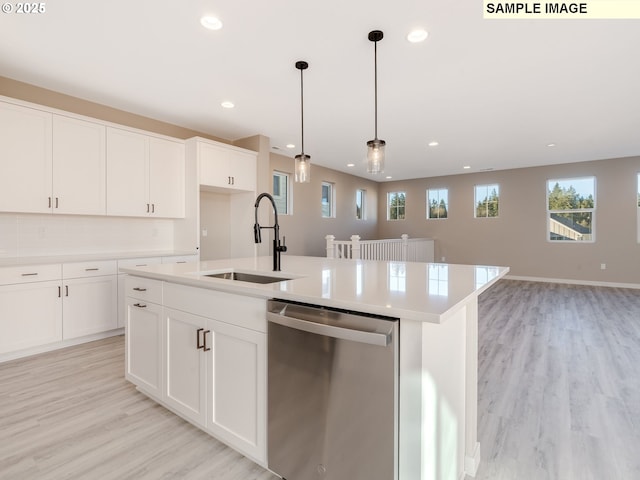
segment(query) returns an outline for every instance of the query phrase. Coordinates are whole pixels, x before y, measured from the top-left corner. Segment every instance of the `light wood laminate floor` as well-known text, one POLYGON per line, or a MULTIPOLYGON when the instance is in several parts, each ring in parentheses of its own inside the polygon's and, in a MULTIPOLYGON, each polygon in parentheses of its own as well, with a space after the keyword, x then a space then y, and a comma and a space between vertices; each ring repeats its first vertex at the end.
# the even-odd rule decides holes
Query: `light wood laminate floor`
POLYGON ((481 296, 479 306, 479 437, 481 444, 482 462, 476 478, 480 480, 638 480, 640 474, 640 290, 502 280, 481 296))
MULTIPOLYGON (((480 480, 640 480, 640 299, 640 291, 502 280, 479 298, 479 435, 482 446, 482 462, 476 478, 480 480)), ((124 379, 124 337, 113 338, 0 364, 0 478, 21 480, 96 479, 154 479, 277 480, 274 476, 145 397, 124 379)))

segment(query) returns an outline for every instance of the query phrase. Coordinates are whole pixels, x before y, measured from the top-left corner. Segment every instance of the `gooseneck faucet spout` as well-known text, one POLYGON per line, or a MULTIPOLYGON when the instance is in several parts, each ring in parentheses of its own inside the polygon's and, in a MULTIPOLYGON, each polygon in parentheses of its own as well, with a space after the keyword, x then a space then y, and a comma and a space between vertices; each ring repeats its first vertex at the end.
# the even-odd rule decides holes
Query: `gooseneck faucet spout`
POLYGON ((287 248, 285 244, 285 237, 283 237, 282 245, 279 238, 279 227, 277 209, 274 198, 268 193, 261 193, 257 198, 254 206, 255 208, 255 214, 254 235, 255 243, 261 243, 261 229, 274 229, 273 250, 273 271, 281 271, 281 253, 287 251, 287 248), (267 227, 260 226, 258 220, 258 208, 261 201, 265 197, 269 199, 273 207, 275 221, 273 226, 267 227))

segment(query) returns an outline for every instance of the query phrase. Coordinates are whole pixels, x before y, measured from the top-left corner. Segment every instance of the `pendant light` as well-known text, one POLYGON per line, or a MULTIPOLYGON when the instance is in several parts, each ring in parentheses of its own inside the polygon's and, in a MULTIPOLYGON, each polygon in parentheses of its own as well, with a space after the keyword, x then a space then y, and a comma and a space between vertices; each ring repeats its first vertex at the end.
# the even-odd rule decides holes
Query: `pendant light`
POLYGON ((377 50, 377 42, 383 39, 383 31, 375 30, 368 33, 368 39, 374 43, 374 76, 375 106, 375 138, 367 142, 367 172, 374 174, 383 173, 384 171, 385 147, 386 143, 384 140, 378 139, 377 128, 377 50))
POLYGON ((303 71, 308 68, 308 63, 304 61, 299 61, 295 63, 295 67, 300 70, 301 86, 301 153, 295 156, 295 182, 300 183, 310 183, 310 156, 304 154, 304 105, 303 76, 303 71))

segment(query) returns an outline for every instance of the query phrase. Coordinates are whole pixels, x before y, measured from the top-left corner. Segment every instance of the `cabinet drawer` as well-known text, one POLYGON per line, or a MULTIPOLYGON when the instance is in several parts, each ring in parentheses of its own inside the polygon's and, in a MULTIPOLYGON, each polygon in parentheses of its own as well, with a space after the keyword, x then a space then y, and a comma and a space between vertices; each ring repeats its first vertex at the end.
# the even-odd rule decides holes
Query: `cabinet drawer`
POLYGON ((118 271, 124 267, 139 267, 157 264, 161 264, 162 257, 143 257, 137 258, 121 259, 117 261, 118 271))
POLYGON ((117 264, 115 260, 109 261, 84 262, 72 263, 65 263, 62 267, 63 278, 67 279, 70 278, 78 278, 108 275, 113 275, 117 273, 117 264))
POLYGON ((199 260, 199 256, 196 254, 194 255, 188 255, 176 256, 162 257, 162 264, 177 263, 182 263, 195 262, 199 260))
POLYGON ((164 305, 170 308, 225 322, 234 325, 265 333, 267 329, 266 312, 266 300, 264 299, 231 294, 217 291, 169 283, 164 285, 164 305))
POLYGON ((44 281, 57 280, 61 280, 61 264, 53 264, 49 265, 36 265, 9 267, 0 268, 0 285, 18 284, 44 281))
POLYGON ((133 276, 127 276, 125 279, 125 296, 147 301, 153 303, 162 304, 163 292, 163 282, 158 280, 151 279, 133 276))

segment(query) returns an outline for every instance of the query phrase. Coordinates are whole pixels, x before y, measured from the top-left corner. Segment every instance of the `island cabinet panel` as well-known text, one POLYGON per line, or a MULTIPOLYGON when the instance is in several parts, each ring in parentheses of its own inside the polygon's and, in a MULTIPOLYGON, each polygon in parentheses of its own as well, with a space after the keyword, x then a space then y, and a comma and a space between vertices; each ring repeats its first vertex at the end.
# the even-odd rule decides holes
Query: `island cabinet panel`
MULTIPOLYGON (((266 300, 169 283, 163 285, 162 339, 163 373, 163 392, 161 402, 178 414, 262 465, 266 465, 266 300)), ((139 344, 132 339, 127 341, 130 357, 135 358, 137 353, 133 351, 139 344)), ((129 373, 127 378, 141 387, 141 382, 129 373)), ((130 276, 127 285, 140 280, 149 280, 130 276)), ((151 349, 143 344, 142 349, 151 349)))
POLYGON ((266 393, 266 334, 210 319, 209 324, 212 334, 211 353, 208 358, 209 369, 207 427, 213 434, 234 448, 262 463, 266 461, 265 453, 266 393))
POLYGON ((8 103, 0 102, 0 211, 11 212, 46 213, 51 211, 50 199, 52 184, 52 137, 51 133, 52 117, 51 113, 8 103))
MULTIPOLYGON (((157 280, 128 276, 123 280, 122 293, 126 295, 125 303, 125 377, 147 394, 159 400, 163 395, 163 370, 162 366, 163 356, 162 328, 163 324, 162 291, 162 282, 157 280)), ((157 259, 133 259, 134 265, 157 259)))
POLYGON ((16 284, 0 286, 0 354, 11 352, 61 341, 62 337, 62 308, 60 280, 16 284))
POLYGON ((207 368, 206 355, 211 347, 207 343, 206 350, 204 345, 211 332, 206 332, 207 324, 207 319, 199 316, 176 310, 164 308, 164 325, 165 383, 164 400, 168 406, 181 415, 199 426, 204 427, 206 420, 206 396, 207 368))
POLYGON ((158 399, 162 397, 162 306, 134 298, 128 297, 126 301, 126 308, 127 314, 125 326, 126 346, 126 367, 125 374, 126 378, 148 394, 158 399))

